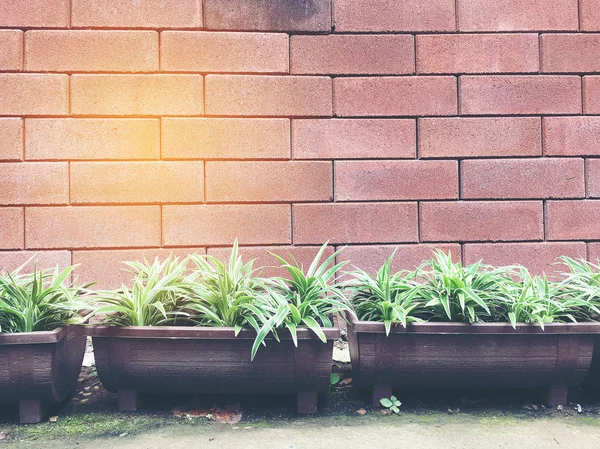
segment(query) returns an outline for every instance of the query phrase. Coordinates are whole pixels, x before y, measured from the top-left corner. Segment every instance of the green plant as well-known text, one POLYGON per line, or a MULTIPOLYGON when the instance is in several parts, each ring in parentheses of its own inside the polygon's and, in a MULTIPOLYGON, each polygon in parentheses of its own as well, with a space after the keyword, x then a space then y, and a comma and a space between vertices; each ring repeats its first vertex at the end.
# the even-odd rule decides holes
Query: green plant
POLYGON ((61 271, 57 268, 53 270, 39 270, 36 265, 32 274, 21 274, 22 269, 31 261, 29 261, 11 273, 5 272, 0 275, 0 331, 8 333, 43 331, 52 330, 63 325, 79 323, 83 321, 77 313, 78 303, 86 293, 85 287, 78 287, 69 281, 75 266, 68 267, 61 271))
POLYGON ((381 405, 396 414, 400 414, 400 407, 402 404, 396 397, 392 395, 390 398, 384 398, 380 399, 380 401, 381 405))
POLYGON ((596 319, 600 319, 600 266, 584 260, 583 259, 577 260, 567 257, 561 257, 563 264, 568 268, 568 272, 564 274, 568 277, 560 284, 562 291, 561 297, 564 299, 579 301, 579 308, 591 318, 596 319))

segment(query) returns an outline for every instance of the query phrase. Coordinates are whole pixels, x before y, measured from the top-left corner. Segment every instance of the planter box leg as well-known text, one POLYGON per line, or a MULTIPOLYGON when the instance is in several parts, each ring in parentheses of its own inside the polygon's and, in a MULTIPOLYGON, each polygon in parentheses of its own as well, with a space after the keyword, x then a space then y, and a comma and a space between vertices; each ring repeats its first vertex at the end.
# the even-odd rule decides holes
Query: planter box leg
POLYGON ((118 407, 119 411, 126 412, 133 412, 138 410, 139 404, 139 396, 137 392, 133 390, 118 390, 118 407))
POLYGON ((297 399, 297 414, 314 414, 317 412, 318 404, 318 396, 316 392, 298 392, 296 397, 297 399))
POLYGON ((372 389, 372 403, 373 407, 381 407, 380 399, 386 398, 390 398, 392 395, 392 389, 390 385, 386 384, 375 384, 372 389))
POLYGON ((568 386, 566 385, 552 385, 548 387, 547 394, 547 405, 553 407, 563 404, 567 404, 567 400, 568 386))
POLYGON ((27 399, 19 401, 19 407, 20 423, 25 424, 32 424, 41 422, 43 417, 44 411, 43 404, 38 400, 27 399))

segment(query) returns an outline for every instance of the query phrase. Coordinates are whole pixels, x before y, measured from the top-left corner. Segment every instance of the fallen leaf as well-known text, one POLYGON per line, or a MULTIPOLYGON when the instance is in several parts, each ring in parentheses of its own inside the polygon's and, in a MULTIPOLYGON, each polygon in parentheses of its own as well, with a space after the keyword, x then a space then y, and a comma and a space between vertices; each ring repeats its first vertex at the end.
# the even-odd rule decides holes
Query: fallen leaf
POLYGON ((368 412, 366 410, 361 408, 362 409, 357 410, 357 413, 360 415, 364 415, 368 412))
POLYGON ((350 378, 344 378, 344 379, 340 381, 340 385, 348 385, 352 382, 352 378, 348 377, 350 378))
POLYGON ((83 392, 83 396, 87 397, 92 395, 93 394, 89 392, 85 392, 84 394, 83 392))
POLYGON ((49 422, 54 423, 56 423, 58 420, 58 416, 53 416, 49 418, 49 422))
POLYGON ((210 410, 200 409, 195 409, 187 412, 187 417, 194 418, 203 418, 208 416, 211 412, 210 410))
POLYGON ((5 440, 6 438, 6 434, 4 432, 0 432, 0 440, 5 440))
POLYGON ((185 417, 186 417, 187 413, 187 410, 183 407, 182 407, 179 406, 172 409, 171 412, 175 417, 180 417, 178 418, 185 417))
POLYGON ((120 433, 119 437, 124 437, 128 435, 128 432, 125 432, 121 434, 120 433))
POLYGON ((380 410, 380 412, 382 415, 390 415, 392 413, 391 410, 387 409, 384 409, 380 410))
POLYGON ((211 418, 220 423, 229 424, 236 424, 240 422, 242 418, 242 413, 241 408, 239 403, 228 405, 223 408, 218 408, 211 414, 211 418))

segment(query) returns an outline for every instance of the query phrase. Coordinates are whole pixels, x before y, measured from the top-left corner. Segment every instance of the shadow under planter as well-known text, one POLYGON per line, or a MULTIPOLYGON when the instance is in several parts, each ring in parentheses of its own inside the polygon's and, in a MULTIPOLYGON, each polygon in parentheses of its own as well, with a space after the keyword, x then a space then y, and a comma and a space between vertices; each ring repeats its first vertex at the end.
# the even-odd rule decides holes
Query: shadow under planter
POLYGON ((509 323, 483 323, 479 324, 447 323, 428 323, 410 324, 406 329, 400 326, 394 326, 387 337, 383 323, 352 320, 348 327, 349 346, 354 375, 354 383, 360 388, 372 388, 373 406, 379 406, 380 399, 391 396, 393 388, 536 388, 543 387, 547 389, 547 405, 552 406, 566 403, 568 387, 581 384, 587 374, 591 364, 595 337, 600 331, 600 323, 547 324, 544 331, 538 325, 518 324, 516 330, 509 323))
POLYGON ((328 394, 332 362, 333 340, 339 338, 339 328, 323 329, 328 343, 324 343, 308 329, 298 329, 298 347, 294 346, 290 333, 284 330, 278 331, 280 343, 270 337, 266 341, 267 345, 260 348, 254 360, 249 360, 256 332, 244 329, 235 337, 234 328, 166 327, 118 327, 96 326, 88 328, 88 334, 92 336, 98 375, 107 391, 118 393, 119 411, 135 411, 138 407, 138 393, 202 394, 253 394, 296 395, 298 413, 303 414, 317 413, 318 394, 328 394))
POLYGON ((0 334, 0 404, 19 403, 20 423, 39 423, 42 419, 46 405, 61 402, 74 390, 82 365, 85 350, 86 336, 84 327, 75 325, 58 328, 52 331, 6 334, 0 334))

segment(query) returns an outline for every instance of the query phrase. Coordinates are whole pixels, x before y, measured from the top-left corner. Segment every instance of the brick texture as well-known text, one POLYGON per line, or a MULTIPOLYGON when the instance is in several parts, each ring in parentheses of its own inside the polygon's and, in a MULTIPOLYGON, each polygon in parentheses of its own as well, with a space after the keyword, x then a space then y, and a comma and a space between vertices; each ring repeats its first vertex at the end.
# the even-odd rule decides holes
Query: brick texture
POLYGON ((583 110, 584 114, 600 114, 600 76, 583 76, 583 110))
POLYGON ((580 6, 580 25, 582 31, 600 31, 600 0, 580 0, 579 4, 580 6))
POLYGON ((29 204, 68 204, 68 170, 67 163, 61 162, 56 163, 32 162, 0 164, 0 204, 6 205, 29 204))
POLYGON ((544 154, 548 156, 595 156, 600 155, 600 147, 597 143, 600 138, 600 118, 596 117, 544 117, 543 122, 544 150, 544 154))
POLYGON ((600 71, 600 62, 596 57, 600 43, 600 36, 593 34, 546 34, 541 36, 541 70, 544 72, 595 72, 600 71))
POLYGON ((69 27, 69 0, 5 0, 0 3, 0 27, 25 27, 30 28, 39 27, 52 28, 69 27))
POLYGON ((0 71, 19 71, 23 69, 23 32, 20 30, 0 30, 0 71))
POLYGON ((22 249, 24 245, 24 213, 23 208, 11 207, 0 207, 0 244, 3 249, 22 249))
POLYGON ((0 161, 10 161, 22 159, 23 149, 23 120, 18 118, 4 118, 0 120, 0 161))
POLYGON ((600 216, 600 200, 594 200, 572 201, 549 201, 546 206, 546 236, 547 240, 579 240, 600 239, 600 228, 598 225, 598 216, 600 216))
POLYGON ((592 243, 588 243, 587 248, 588 246, 588 260, 596 264, 600 264, 600 243, 596 242, 592 243))
POLYGON ((47 75, 37 74, 0 74, 0 109, 0 115, 68 115, 68 76, 60 74, 47 75))
POLYGON ((600 198, 600 159, 588 159, 586 166, 587 188, 587 193, 589 197, 600 198))
POLYGON ((30 260, 29 265, 20 272, 32 271, 34 265, 41 269, 53 269, 57 267, 61 269, 71 265, 71 251, 58 250, 56 251, 0 251, 0 267, 5 270, 12 271, 17 269, 30 260))

